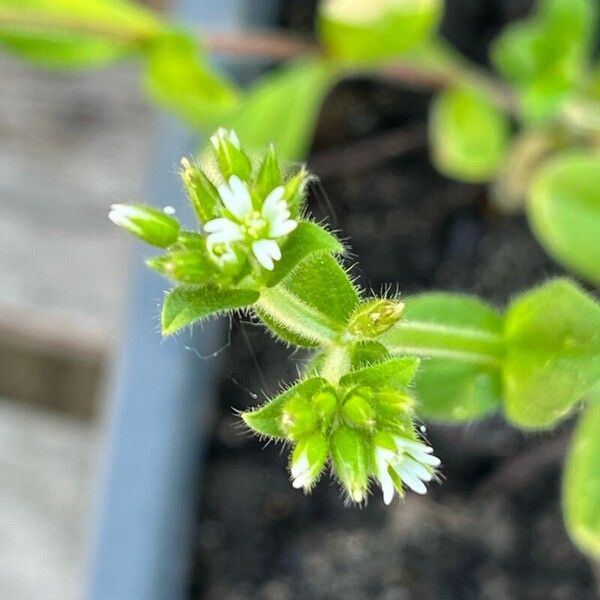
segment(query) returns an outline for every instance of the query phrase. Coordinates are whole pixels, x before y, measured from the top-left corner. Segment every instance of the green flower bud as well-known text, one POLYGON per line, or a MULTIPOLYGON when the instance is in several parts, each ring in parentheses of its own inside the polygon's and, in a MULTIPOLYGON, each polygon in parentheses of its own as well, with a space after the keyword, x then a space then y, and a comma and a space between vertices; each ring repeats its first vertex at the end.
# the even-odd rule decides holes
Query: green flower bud
POLYGON ((208 282, 216 273, 216 268, 214 264, 206 255, 196 251, 177 251, 169 253, 165 256, 148 259, 145 264, 172 279, 183 283, 196 284, 200 284, 208 282))
POLYGON ((367 467, 368 461, 367 442, 357 430, 341 425, 331 436, 331 455, 334 468, 342 484, 347 491, 351 500, 359 504, 364 500, 367 492, 368 476, 367 467))
POLYGON ((359 390, 349 393, 342 406, 342 416, 349 424, 359 428, 372 429, 375 423, 375 417, 373 409, 365 396, 361 394, 359 390))
POLYGON ((284 198, 293 217, 297 217, 304 205, 307 184, 311 176, 305 167, 301 167, 298 172, 289 179, 284 185, 284 198))
POLYGON ((267 197, 272 190, 282 185, 282 175, 274 146, 272 144, 267 151, 264 157, 256 177, 256 194, 261 200, 267 197))
POLYGON ((291 458, 290 469, 293 480, 292 484, 295 489, 303 488, 305 492, 309 491, 322 472, 326 462, 328 454, 328 445, 326 437, 321 432, 316 432, 300 439, 296 445, 291 458))
POLYGON ((382 334, 398 322, 402 317, 405 307, 403 303, 398 301, 381 298, 368 301, 360 305, 351 317, 348 326, 348 332, 359 337, 374 338, 382 334))
POLYGON ((334 389, 332 387, 328 386, 316 393, 312 398, 312 403, 320 418, 323 425, 327 428, 331 425, 334 416, 337 408, 337 396, 334 389))
POLYGON ((223 128, 219 128, 215 134, 209 138, 214 149, 219 169, 225 181, 229 181, 229 179, 232 175, 236 175, 243 181, 248 179, 252 171, 252 166, 250 160, 241 148, 239 140, 234 130, 228 131, 223 128))
POLYGON ((208 177, 198 166, 191 164, 189 160, 184 157, 181 161, 182 170, 181 175, 189 200, 200 222, 205 223, 210 220, 220 216, 220 197, 217 189, 208 177))
POLYGON ((300 395, 296 395, 287 402, 283 411, 281 418, 281 427, 289 439, 293 440, 297 440, 306 435, 315 431, 318 426, 318 417, 317 412, 309 400, 300 395))
POLYGON ((180 226, 176 220, 158 210, 142 205, 113 204, 109 213, 109 219, 116 225, 125 229, 150 244, 158 247, 165 248, 173 244, 177 239, 180 226))

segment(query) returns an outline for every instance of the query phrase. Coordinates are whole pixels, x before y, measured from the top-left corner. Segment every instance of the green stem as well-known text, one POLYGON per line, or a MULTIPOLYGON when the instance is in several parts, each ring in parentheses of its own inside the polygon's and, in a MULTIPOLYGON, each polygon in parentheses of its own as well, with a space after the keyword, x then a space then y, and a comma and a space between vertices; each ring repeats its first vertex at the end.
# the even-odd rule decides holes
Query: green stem
POLYGON ((319 374, 333 384, 337 384, 342 376, 349 372, 350 368, 350 358, 347 347, 343 345, 333 345, 327 352, 324 357, 323 363, 319 374))
POLYGON ((260 297, 255 305, 259 313, 263 312, 274 321, 289 330, 301 337, 310 340, 322 346, 329 346, 340 336, 340 330, 336 323, 302 300, 296 295, 282 286, 278 285, 261 291, 260 297))
POLYGON ((439 357, 479 364, 485 364, 500 367, 503 350, 501 335, 477 329, 457 327, 417 321, 405 321, 400 323, 379 338, 380 342, 384 344, 392 354, 408 354, 425 357, 439 357))

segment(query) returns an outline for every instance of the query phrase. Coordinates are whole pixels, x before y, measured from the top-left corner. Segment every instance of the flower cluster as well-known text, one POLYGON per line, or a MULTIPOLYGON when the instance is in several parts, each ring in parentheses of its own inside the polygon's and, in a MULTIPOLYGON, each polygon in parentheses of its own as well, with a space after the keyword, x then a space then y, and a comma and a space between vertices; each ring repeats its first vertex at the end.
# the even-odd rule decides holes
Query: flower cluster
POLYGON ((366 499, 370 481, 375 481, 382 488, 384 503, 390 504, 395 494, 402 496, 407 488, 419 494, 427 493, 425 484, 433 479, 440 460, 432 454, 432 448, 419 439, 413 421, 413 400, 407 392, 390 386, 370 387, 366 385, 341 383, 335 386, 320 378, 312 378, 302 382, 262 408, 243 414, 244 420, 254 431, 283 439, 293 444, 290 466, 293 487, 309 492, 318 480, 328 463, 352 502, 361 503, 366 499))
MULTIPOLYGON (((259 288, 282 256, 282 248, 292 232, 297 230, 301 222, 301 214, 308 174, 302 167, 286 177, 273 148, 269 149, 255 168, 241 145, 236 133, 221 128, 211 138, 212 160, 216 163, 215 176, 210 178, 207 171, 185 157, 181 162, 181 174, 188 197, 199 221, 199 232, 183 231, 171 214, 140 205, 114 205, 109 215, 112 221, 152 245, 167 249, 167 255, 150 259, 149 266, 177 282, 188 284, 210 284, 225 287, 259 288)), ((205 162, 209 168, 211 157, 205 156, 205 162)))

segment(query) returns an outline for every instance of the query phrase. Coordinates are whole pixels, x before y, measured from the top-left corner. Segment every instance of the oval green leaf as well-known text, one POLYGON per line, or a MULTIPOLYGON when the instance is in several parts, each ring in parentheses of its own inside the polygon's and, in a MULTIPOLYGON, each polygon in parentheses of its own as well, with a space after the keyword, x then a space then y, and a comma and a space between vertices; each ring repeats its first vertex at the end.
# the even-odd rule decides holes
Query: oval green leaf
POLYGON ((563 510, 565 520, 570 536, 581 550, 596 560, 600 559, 600 402, 596 401, 585 407, 574 435, 563 475, 563 510))
POLYGON ((479 93, 463 88, 456 88, 442 92, 435 100, 431 108, 429 133, 431 146, 432 160, 441 172, 453 178, 470 182, 481 182, 490 180, 503 164, 507 153, 510 130, 509 123, 505 115, 489 101, 487 97, 479 93))
POLYGON ((551 158, 540 170, 536 176, 530 189, 527 213, 532 227, 537 237, 547 250, 556 260, 585 277, 593 283, 600 284, 600 155, 596 155, 572 152, 551 158))

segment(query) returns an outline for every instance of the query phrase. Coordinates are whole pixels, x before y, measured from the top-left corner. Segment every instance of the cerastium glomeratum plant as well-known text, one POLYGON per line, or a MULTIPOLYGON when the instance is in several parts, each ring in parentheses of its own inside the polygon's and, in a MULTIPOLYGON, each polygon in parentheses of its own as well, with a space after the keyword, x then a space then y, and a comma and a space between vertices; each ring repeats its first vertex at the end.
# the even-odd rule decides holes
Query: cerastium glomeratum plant
POLYGON ((421 494, 426 492, 425 483, 432 481, 441 462, 419 433, 415 420, 415 401, 409 389, 420 360, 416 357, 395 356, 380 338, 403 319, 404 305, 397 296, 365 298, 343 266, 344 247, 330 231, 310 219, 304 205, 309 174, 303 167, 283 169, 272 146, 255 168, 233 131, 219 130, 212 137, 212 175, 187 159, 182 160, 181 177, 200 224, 200 231, 183 231, 172 215, 144 206, 112 205, 110 219, 152 245, 167 249, 164 255, 149 259, 146 264, 177 283, 165 298, 162 313, 162 330, 167 335, 211 315, 240 309, 251 310, 273 334, 291 345, 314 348, 314 357, 300 380, 257 409, 241 414, 246 425, 261 436, 281 440, 291 445, 290 471, 293 486, 309 492, 329 465, 352 502, 365 502, 371 483, 378 482, 386 504, 409 489, 421 494))

